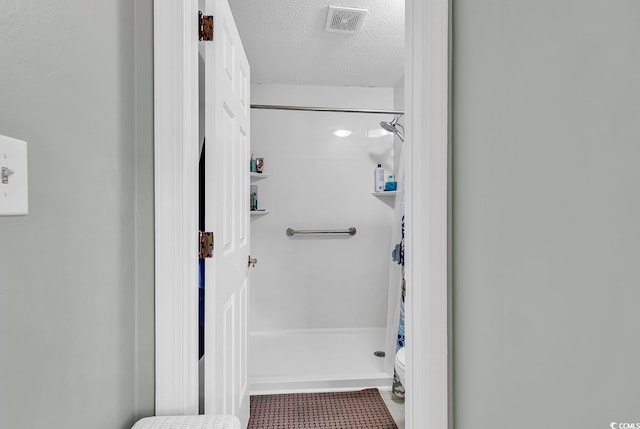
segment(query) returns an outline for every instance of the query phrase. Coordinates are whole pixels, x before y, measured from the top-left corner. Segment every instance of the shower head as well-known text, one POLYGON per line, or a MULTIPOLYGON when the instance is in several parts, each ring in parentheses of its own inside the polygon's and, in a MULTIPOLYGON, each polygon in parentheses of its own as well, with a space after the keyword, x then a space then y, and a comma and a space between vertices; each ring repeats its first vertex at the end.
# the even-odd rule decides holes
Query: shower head
POLYGON ((388 122, 384 121, 380 122, 380 126, 385 130, 394 134, 398 136, 403 143, 404 141, 404 130, 403 126, 399 123, 399 119, 403 116, 399 114, 394 117, 392 121, 388 122))

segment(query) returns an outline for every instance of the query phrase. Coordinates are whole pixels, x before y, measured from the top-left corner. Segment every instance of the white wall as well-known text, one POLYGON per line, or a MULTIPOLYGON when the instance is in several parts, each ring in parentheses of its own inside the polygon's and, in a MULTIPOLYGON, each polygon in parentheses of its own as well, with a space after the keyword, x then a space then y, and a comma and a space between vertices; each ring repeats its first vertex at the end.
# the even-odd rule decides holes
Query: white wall
POLYGON ((152 63, 151 38, 152 2, 148 0, 90 0, 40 1, 2 0, 0 14, 0 133, 28 141, 29 183, 29 216, 0 218, 0 369, 0 386, 6 393, 0 396, 0 427, 16 429, 64 428, 127 429, 138 415, 153 413, 153 282, 152 63))
POLYGON ((640 300, 640 120, 640 2, 630 0, 518 1, 490 0, 458 0, 454 4, 454 88, 453 181, 454 403, 456 428, 608 428, 611 422, 640 422, 640 322, 638 307, 640 300))
MULTIPOLYGON (((396 85, 393 89, 394 99, 393 104, 394 110, 405 111, 405 78, 403 77, 396 85)), ((400 154, 402 149, 402 141, 398 138, 394 138, 394 149, 395 159, 394 170, 397 174, 399 168, 399 164, 401 156, 400 154)), ((399 122, 403 127, 406 122, 403 115, 399 122)))
POLYGON ((404 110, 405 106, 405 78, 403 77, 396 85, 394 88, 394 108, 397 110, 404 110))
MULTIPOLYGON (((271 173, 272 177, 253 182, 258 185, 260 206, 272 210, 270 214, 252 218, 251 253, 260 261, 251 274, 251 330, 386 327, 388 280, 391 247, 390 232, 393 199, 382 199, 372 196, 374 167, 381 162, 388 172, 393 166, 392 137, 366 138, 367 129, 379 129, 380 120, 390 120, 391 116, 364 114, 257 110, 252 111, 252 152, 265 159, 265 172, 271 173), (289 227, 300 229, 346 228, 354 225, 359 230, 355 237, 314 238, 286 237, 285 230, 289 227), (346 139, 333 136, 335 129, 350 129, 354 133, 346 139)), ((252 89, 252 103, 385 109, 393 108, 393 88, 319 87, 255 85, 252 89)))

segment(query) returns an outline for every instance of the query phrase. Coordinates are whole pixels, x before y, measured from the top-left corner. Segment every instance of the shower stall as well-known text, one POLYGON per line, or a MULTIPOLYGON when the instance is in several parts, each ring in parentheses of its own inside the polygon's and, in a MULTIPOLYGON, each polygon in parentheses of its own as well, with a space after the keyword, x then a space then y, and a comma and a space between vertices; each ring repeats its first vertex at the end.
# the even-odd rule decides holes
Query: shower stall
POLYGON ((374 193, 373 172, 378 163, 384 167, 386 176, 396 176, 399 165, 402 139, 401 112, 393 110, 393 88, 361 88, 255 85, 252 89, 253 108, 251 113, 252 151, 255 157, 264 159, 263 173, 252 173, 251 182, 257 204, 251 214, 251 253, 261 262, 251 271, 249 359, 250 390, 254 394, 280 392, 336 390, 391 386, 398 324, 400 289, 399 271, 391 260, 391 251, 399 239, 401 192, 374 193), (293 106, 337 106, 342 108, 314 108, 293 106))

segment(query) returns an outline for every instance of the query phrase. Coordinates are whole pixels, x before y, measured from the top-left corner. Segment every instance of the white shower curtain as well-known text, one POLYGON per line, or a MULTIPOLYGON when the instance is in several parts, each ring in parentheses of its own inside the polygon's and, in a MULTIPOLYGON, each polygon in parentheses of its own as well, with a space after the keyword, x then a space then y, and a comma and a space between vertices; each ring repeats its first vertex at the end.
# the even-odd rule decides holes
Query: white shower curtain
POLYGON ((392 227, 391 242, 389 248, 389 261, 390 265, 389 274, 388 302, 387 319, 387 336, 385 349, 386 353, 385 372, 393 375, 394 367, 400 315, 401 303, 402 271, 403 267, 391 259, 391 252, 395 246, 401 242, 402 238, 402 219, 404 211, 405 201, 405 197, 404 158, 402 152, 403 145, 396 145, 396 152, 393 157, 397 160, 397 167, 395 172, 395 176, 398 181, 398 193, 395 198, 394 213, 392 223, 392 227))

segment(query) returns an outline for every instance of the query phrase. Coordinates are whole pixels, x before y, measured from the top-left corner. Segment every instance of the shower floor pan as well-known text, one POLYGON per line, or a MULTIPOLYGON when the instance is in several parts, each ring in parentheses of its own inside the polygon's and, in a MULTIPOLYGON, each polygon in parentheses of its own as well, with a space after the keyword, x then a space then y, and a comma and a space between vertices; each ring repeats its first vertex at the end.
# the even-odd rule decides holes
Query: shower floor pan
POLYGON ((385 349, 385 329, 370 329, 327 329, 317 330, 255 331, 250 333, 249 344, 249 378, 251 394, 293 393, 350 390, 374 387, 384 389, 390 388, 393 376, 385 372, 385 358, 375 357, 373 352, 385 349))

